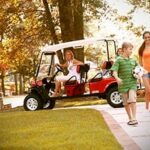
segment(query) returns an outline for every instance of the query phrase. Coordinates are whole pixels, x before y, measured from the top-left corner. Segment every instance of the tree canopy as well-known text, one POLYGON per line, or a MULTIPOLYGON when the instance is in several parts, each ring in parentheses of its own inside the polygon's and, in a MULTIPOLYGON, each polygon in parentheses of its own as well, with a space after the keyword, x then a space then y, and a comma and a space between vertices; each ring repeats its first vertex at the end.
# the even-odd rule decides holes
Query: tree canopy
MULTIPOLYGON (((137 8, 143 7, 145 11, 150 12, 150 7, 149 3, 142 3, 140 0, 136 1, 132 0, 128 0, 134 7, 128 14, 123 16, 118 14, 117 10, 113 9, 106 1, 94 0, 22 0, 1 0, 0 7, 0 46, 0 71, 1 79, 5 78, 5 73, 19 73, 19 75, 29 77, 34 75, 41 47, 47 44, 54 44, 74 40, 83 39, 84 37, 89 35, 88 24, 95 19, 99 19, 99 20, 103 17, 113 21, 117 24, 119 22, 124 23, 127 29, 135 33, 138 37, 144 29, 144 26, 136 27, 132 21, 132 15, 137 8)), ((84 49, 79 49, 81 50, 74 54, 79 59, 83 61, 84 59, 84 49)), ((61 64, 64 60, 63 55, 60 51, 58 54, 61 64)))

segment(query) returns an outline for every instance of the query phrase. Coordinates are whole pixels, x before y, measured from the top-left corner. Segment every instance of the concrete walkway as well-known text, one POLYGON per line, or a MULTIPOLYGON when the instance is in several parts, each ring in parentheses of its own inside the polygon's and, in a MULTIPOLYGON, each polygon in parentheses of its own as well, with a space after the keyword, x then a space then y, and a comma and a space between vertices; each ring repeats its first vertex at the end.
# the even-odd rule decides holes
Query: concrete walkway
MULTIPOLYGON (((104 118, 110 129, 114 135, 123 147, 124 149, 129 150, 136 150, 140 149, 145 150, 149 150, 150 148, 150 112, 148 112, 145 108, 145 103, 138 103, 137 106, 137 119, 139 123, 139 124, 135 126, 131 126, 127 125, 127 121, 128 121, 127 115, 124 109, 125 108, 119 108, 115 109, 111 107, 108 105, 99 105, 75 107, 76 108, 90 108, 95 109, 101 112, 104 117, 104 118)), ((25 96, 14 96, 16 97, 8 98, 4 98, 4 104, 6 104, 11 103, 12 107, 22 106, 23 104, 23 100, 25 96)), ((58 108, 60 109, 64 109, 64 108, 58 108)), ((66 108, 65 109, 69 109, 70 108, 66 108)))
POLYGON ((137 119, 139 123, 139 124, 135 126, 131 126, 127 125, 128 118, 124 108, 119 108, 115 109, 111 107, 108 105, 103 105, 105 106, 99 105, 92 106, 89 108, 93 108, 98 110, 103 114, 104 118, 112 132, 118 140, 119 141, 122 146, 123 144, 124 149, 129 150, 139 150, 137 149, 146 150, 150 150, 150 112, 145 109, 145 103, 138 103, 137 106, 137 119))

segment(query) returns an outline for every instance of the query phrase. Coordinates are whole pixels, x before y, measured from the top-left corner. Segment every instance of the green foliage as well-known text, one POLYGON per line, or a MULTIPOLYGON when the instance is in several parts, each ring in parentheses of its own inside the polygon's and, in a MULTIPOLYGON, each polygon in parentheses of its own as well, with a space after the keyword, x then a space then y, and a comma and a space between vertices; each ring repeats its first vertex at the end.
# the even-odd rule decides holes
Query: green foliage
POLYGON ((2 1, 0 4, 2 10, 0 13, 0 23, 1 27, 0 34, 2 37, 2 44, 3 48, 5 51, 5 53, 1 53, 1 57, 3 57, 3 61, 8 62, 6 63, 10 65, 10 70, 14 72, 19 72, 20 74, 27 75, 33 75, 33 69, 35 69, 35 64, 37 60, 37 55, 39 51, 39 47, 45 43, 49 42, 50 37, 46 30, 44 29, 46 29, 43 25, 43 20, 40 20, 41 16, 43 16, 43 10, 38 8, 38 3, 34 3, 31 1, 24 1, 24 3, 23 4, 21 0, 8 0, 6 1, 2 1), (9 61, 6 60, 9 59, 9 61))
POLYGON ((116 140, 105 123, 103 118, 99 112, 95 110, 87 109, 70 109, 68 110, 58 110, 48 111, 26 112, 22 111, 18 112, 12 112, 0 113, 0 118, 1 122, 0 127, 0 140, 1 138, 0 147, 2 149, 40 149, 61 150, 69 150, 73 149, 80 150, 90 150, 111 149, 118 150, 122 149, 120 145, 116 140))
POLYGON ((88 22, 92 20, 92 19, 99 18, 100 18, 101 14, 102 15, 100 11, 100 8, 101 10, 103 6, 104 7, 103 1, 95 0, 83 0, 83 7, 85 15, 84 16, 84 20, 88 22))
POLYGON ((129 2, 137 8, 141 8, 142 7, 146 9, 148 11, 150 11, 150 1, 148 0, 128 0, 129 2))
MULTIPOLYGON (((45 13, 45 9, 43 5, 42 1, 33 1, 29 0, 22 2, 22 0, 2 0, 0 4, 1 9, 0 16, 0 35, 2 38, 2 45, 5 52, 1 53, 1 57, 5 62, 9 64, 10 68, 14 72, 18 72, 22 74, 24 74, 23 70, 25 68, 29 70, 34 70, 32 69, 37 61, 37 54, 39 50, 39 47, 46 44, 46 43, 50 43, 52 38, 48 27, 47 26, 47 19, 45 13), (10 60, 11 58, 11 62, 6 60, 10 60)), ((91 1, 93 0, 84 0, 83 2, 83 6, 85 14, 84 17, 88 17, 92 19, 91 15, 92 16, 95 16, 99 14, 98 10, 101 6, 102 8, 102 3, 97 0, 91 1)), ((48 1, 52 15, 53 22, 55 26, 55 30, 59 29, 60 31, 59 24, 58 1, 56 0, 50 0, 48 1)), ((26 71, 25 75, 30 74, 34 74, 29 72, 34 72, 32 71, 26 71)), ((60 33, 58 32, 57 37, 60 33)))
POLYGON ((117 10, 110 6, 109 5, 108 3, 105 3, 106 12, 108 13, 104 13, 105 20, 106 19, 111 20, 113 23, 117 25, 120 24, 120 29, 126 29, 128 31, 132 31, 137 37, 141 36, 141 35, 145 29, 145 26, 143 25, 138 26, 134 24, 133 19, 132 21, 134 14, 134 12, 138 9, 136 8, 141 8, 140 6, 142 6, 146 12, 147 9, 145 5, 145 3, 141 3, 141 1, 128 0, 132 5, 133 6, 130 11, 126 14, 128 15, 120 15, 117 10), (139 4, 140 2, 140 5, 139 4))

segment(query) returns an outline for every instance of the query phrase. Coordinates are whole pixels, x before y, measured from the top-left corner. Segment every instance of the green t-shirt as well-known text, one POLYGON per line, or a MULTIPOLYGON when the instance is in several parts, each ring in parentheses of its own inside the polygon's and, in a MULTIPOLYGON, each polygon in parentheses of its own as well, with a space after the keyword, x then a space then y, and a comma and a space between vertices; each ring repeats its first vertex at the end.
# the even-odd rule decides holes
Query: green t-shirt
POLYGON ((133 76, 132 72, 134 68, 138 65, 136 61, 137 60, 135 60, 132 58, 126 58, 122 56, 118 56, 115 62, 111 68, 110 70, 115 71, 117 71, 118 75, 119 78, 122 79, 123 83, 124 84, 118 85, 118 90, 120 93, 124 93, 131 89, 137 90, 137 79, 133 77, 133 76))

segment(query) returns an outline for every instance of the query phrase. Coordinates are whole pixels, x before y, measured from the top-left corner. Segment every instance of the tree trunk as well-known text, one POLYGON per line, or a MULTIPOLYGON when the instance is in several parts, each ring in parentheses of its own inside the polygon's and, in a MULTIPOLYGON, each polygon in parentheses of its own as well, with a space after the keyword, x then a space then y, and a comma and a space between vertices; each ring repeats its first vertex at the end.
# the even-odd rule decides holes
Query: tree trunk
POLYGON ((15 94, 18 95, 18 80, 16 72, 14 75, 15 85, 15 94))
POLYGON ((1 76, 2 82, 1 83, 3 95, 5 96, 6 92, 5 94, 5 85, 4 81, 5 77, 4 75, 4 71, 2 71, 2 75, 1 76))
MULTIPOLYGON (((74 34, 75 40, 79 40, 84 38, 84 34, 83 23, 83 5, 82 7, 83 0, 74 0, 74 34)), ((80 48, 75 50, 74 49, 75 56, 77 59, 83 62, 84 62, 84 48, 80 48)))
MULTIPOLYGON (((55 26, 52 19, 52 15, 49 8, 47 0, 43 0, 43 3, 46 11, 47 21, 48 19, 47 23, 47 27, 49 28, 53 41, 54 44, 58 44, 59 43, 58 38, 55 31, 55 26)), ((61 51, 58 51, 57 54, 58 58, 60 63, 63 64, 64 62, 63 56, 61 51)))
MULTIPOLYGON (((62 39, 63 42, 71 41, 76 40, 83 39, 84 35, 83 34, 83 13, 82 0, 68 0, 66 4, 66 0, 60 0, 62 1, 58 1, 60 20, 61 31, 62 39)), ((84 52, 83 48, 79 49, 76 49, 74 50, 75 58, 80 59, 78 60, 84 61, 84 52)))
MULTIPOLYGON (((59 15, 60 19, 61 35, 62 41, 64 42, 76 40, 83 39, 84 35, 83 34, 83 13, 82 0, 81 1, 79 0, 58 0, 59 15)), ((47 19, 48 20, 47 25, 50 30, 52 36, 53 42, 54 44, 59 43, 58 40, 55 30, 55 26, 52 20, 52 15, 49 8, 47 0, 43 0, 43 3, 46 11, 47 19)), ((84 49, 74 50, 75 56, 76 58, 82 61, 84 61, 84 49)), ((61 51, 58 51, 57 53, 60 63, 64 63, 63 55, 62 55, 61 51)))
POLYGON ((25 75, 22 76, 23 88, 23 95, 25 92, 25 86, 26 80, 25 79, 25 75))
POLYGON ((23 75, 19 74, 19 94, 23 94, 23 85, 22 76, 23 75))
POLYGON ((72 41, 74 40, 74 22, 73 7, 73 0, 67 0, 67 3, 66 0, 59 0, 58 3, 59 10, 60 22, 61 31, 62 39, 63 42, 72 41))
POLYGON ((83 26, 83 8, 82 4, 83 2, 82 1, 84 0, 74 0, 74 35, 76 40, 79 40, 84 38, 84 32, 83 29, 84 31, 83 26))
POLYGON ((45 8, 47 19, 47 27, 49 28, 51 36, 52 36, 53 43, 55 44, 59 43, 58 40, 55 30, 55 26, 52 20, 52 15, 49 8, 47 0, 43 0, 43 3, 45 8))

